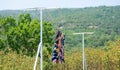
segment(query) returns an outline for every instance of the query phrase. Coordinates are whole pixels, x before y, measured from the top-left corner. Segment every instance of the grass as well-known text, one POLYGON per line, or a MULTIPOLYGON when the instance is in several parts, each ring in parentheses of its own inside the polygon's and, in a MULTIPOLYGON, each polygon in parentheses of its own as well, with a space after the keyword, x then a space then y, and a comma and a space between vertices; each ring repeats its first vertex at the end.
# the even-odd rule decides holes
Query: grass
MULTIPOLYGON (((103 49, 87 48, 85 48, 86 59, 87 69, 90 70, 119 70, 120 68, 120 41, 116 41, 118 42, 110 43, 103 49)), ((33 70, 34 63, 35 59, 35 55, 34 57, 30 57, 22 54, 23 53, 17 54, 17 53, 12 51, 8 53, 5 54, 3 51, 0 51, 0 70, 33 70)), ((61 64, 54 64, 50 62, 52 61, 46 62, 44 60, 43 66, 43 70, 82 70, 82 54, 81 50, 79 51, 77 50, 76 52, 75 50, 73 51, 69 54, 65 54, 65 63, 61 64)), ((37 70, 40 70, 40 61, 38 60, 37 70)), ((43 60, 45 59, 44 57, 43 60)))

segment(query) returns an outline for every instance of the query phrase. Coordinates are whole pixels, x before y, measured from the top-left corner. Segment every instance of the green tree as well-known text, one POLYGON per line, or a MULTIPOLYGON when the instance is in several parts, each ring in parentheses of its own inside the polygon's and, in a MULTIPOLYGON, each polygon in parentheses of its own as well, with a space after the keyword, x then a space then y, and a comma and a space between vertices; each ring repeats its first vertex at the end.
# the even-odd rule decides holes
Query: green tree
POLYGON ((20 14, 18 17, 18 24, 25 23, 30 23, 32 19, 31 18, 30 14, 28 13, 26 14, 20 14))
POLYGON ((8 40, 8 34, 9 30, 10 30, 16 26, 16 21, 13 17, 9 16, 5 18, 2 18, 0 21, 0 34, 1 32, 0 37, 0 43, 2 50, 4 48, 5 50, 6 46, 8 48, 9 47, 8 42, 7 38, 8 40))
MULTIPOLYGON (((12 50, 17 51, 18 54, 20 52, 20 48, 24 54, 32 56, 35 54, 37 48, 40 41, 40 27, 39 20, 37 19, 30 21, 32 20, 28 20, 28 18, 31 19, 29 15, 26 15, 23 21, 23 22, 19 22, 19 25, 15 27, 10 30, 9 29, 8 40, 9 44, 12 49, 12 50)), ((51 47, 53 43, 53 37, 54 31, 52 27, 51 23, 45 22, 43 22, 43 45, 45 45, 49 51, 51 51, 51 47)), ((23 13, 22 15, 21 13, 20 17, 24 17, 23 13)), ((19 19, 22 21, 21 18, 19 19)))

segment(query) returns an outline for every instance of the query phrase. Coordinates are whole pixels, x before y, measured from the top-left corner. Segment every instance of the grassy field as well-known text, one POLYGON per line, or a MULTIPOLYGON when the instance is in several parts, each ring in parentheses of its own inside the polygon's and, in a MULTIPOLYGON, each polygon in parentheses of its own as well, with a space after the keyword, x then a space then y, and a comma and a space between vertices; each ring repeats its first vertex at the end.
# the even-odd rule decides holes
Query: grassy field
MULTIPOLYGON (((88 70, 120 70, 120 40, 118 40, 114 42, 109 42, 109 43, 105 45, 107 46, 101 49, 89 48, 85 48, 86 59, 87 69, 88 70)), ((23 53, 17 54, 16 53, 12 51, 8 53, 5 54, 3 51, 0 51, 0 70, 33 70, 34 63, 35 59, 35 55, 34 57, 30 57, 22 54, 23 53)), ((45 62, 45 60, 43 64, 44 70, 82 70, 82 54, 81 50, 79 51, 74 50, 74 51, 71 52, 71 54, 65 54, 65 63, 61 64, 53 64, 50 62, 45 62)), ((40 70, 40 66, 39 65, 40 61, 38 61, 37 70, 40 70)))

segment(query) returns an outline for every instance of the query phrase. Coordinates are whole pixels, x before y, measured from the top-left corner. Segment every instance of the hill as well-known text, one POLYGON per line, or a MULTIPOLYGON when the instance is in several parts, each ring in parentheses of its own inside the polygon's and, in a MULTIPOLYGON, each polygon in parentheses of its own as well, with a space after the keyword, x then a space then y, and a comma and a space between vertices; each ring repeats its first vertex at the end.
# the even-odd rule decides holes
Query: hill
MULTIPOLYGON (((104 46, 106 42, 110 41, 111 40, 115 40, 119 38, 120 38, 120 19, 119 21, 120 15, 120 6, 98 6, 100 7, 95 7, 77 8, 65 8, 51 9, 47 9, 43 10, 43 20, 52 23, 53 27, 55 30, 59 28, 59 27, 63 28, 60 30, 63 31, 66 35, 66 45, 70 47, 77 46, 81 45, 81 36, 73 36, 72 33, 77 32, 94 32, 94 34, 92 35, 87 35, 85 36, 85 40, 86 46, 93 47, 104 46)), ((0 15, 5 17, 8 16, 13 16, 17 18, 17 14, 18 15, 21 13, 30 13, 32 18, 32 19, 39 18, 39 11, 35 10, 36 11, 18 10, 2 10, 4 11, 0 11, 0 15)))

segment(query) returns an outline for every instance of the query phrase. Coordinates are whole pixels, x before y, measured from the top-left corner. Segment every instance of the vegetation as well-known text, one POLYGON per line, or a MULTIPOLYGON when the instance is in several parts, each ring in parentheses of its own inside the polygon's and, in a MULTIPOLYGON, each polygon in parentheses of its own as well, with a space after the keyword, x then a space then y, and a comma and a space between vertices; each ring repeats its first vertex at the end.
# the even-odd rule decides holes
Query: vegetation
MULTIPOLYGON (((89 48, 85 48, 86 58, 87 69, 90 70, 119 70, 120 68, 120 40, 117 40, 113 42, 108 42, 104 48, 102 49, 89 48)), ((0 69, 3 70, 11 70, 9 69, 16 70, 33 70, 34 60, 35 60, 35 56, 33 57, 31 57, 23 55, 23 53, 18 54, 15 52, 11 51, 11 52, 6 54, 1 51, 0 52, 0 69)), ((49 63, 46 63, 44 60, 44 70, 82 70, 82 54, 81 50, 73 50, 72 53, 66 54, 65 55, 65 63, 63 64, 52 64, 49 58, 49 63)), ((38 63, 37 70, 41 69, 40 68, 39 63, 41 61, 38 61, 38 63)))
MULTIPOLYGON (((39 43, 40 38, 39 33, 40 35, 40 27, 39 20, 37 19, 31 20, 30 14, 20 14, 18 20, 18 22, 16 22, 15 18, 11 17, 8 17, 1 19, 0 24, 0 34, 1 32, 0 41, 0 45, 1 43, 0 49, 2 49, 6 52, 9 52, 9 49, 13 49, 12 50, 17 52, 18 54, 20 50, 21 52, 22 50, 22 54, 23 53, 26 55, 33 56, 35 53, 39 43)), ((46 49, 52 50, 50 46, 52 46, 53 41, 53 37, 54 31, 51 26, 51 24, 47 22, 43 22, 43 27, 44 25, 43 32, 43 45, 44 45, 48 48, 46 49)))
MULTIPOLYGON (((119 26, 120 19, 119 21, 120 15, 120 6, 110 6, 110 7, 105 6, 101 6, 99 7, 95 7, 79 8, 65 8, 51 9, 47 9, 43 10, 43 20, 48 22, 52 23, 52 27, 53 27, 55 31, 58 27, 61 27, 63 32, 66 34, 66 39, 68 44, 66 44, 70 47, 78 46, 78 43, 81 44, 81 38, 76 38, 76 41, 75 38, 74 40, 75 36, 72 36, 71 33, 78 32, 96 32, 92 35, 87 35, 85 36, 86 42, 86 47, 97 47, 104 46, 104 44, 110 40, 114 41, 115 40, 120 37, 120 24, 119 26), (76 42, 73 42, 74 41, 76 42), (73 44, 70 44, 71 43, 73 44)), ((17 15, 21 13, 26 13, 26 12, 31 14, 31 19, 34 19, 39 17, 39 11, 33 11, 23 10, 25 11, 19 10, 2 10, 4 11, 0 11, 0 15, 4 17, 13 15, 12 16, 16 18, 17 18, 17 15)))
MULTIPOLYGON (((44 19, 43 26, 43 57, 44 61, 43 66, 44 70, 82 70, 82 51, 81 47, 82 43, 82 36, 74 35, 72 35, 72 33, 77 32, 94 32, 94 34, 92 35, 85 35, 85 49, 86 59, 87 69, 92 70, 119 70, 120 68, 120 24, 119 26, 120 20, 119 21, 120 15, 120 6, 111 6, 113 7, 99 6, 101 7, 96 7, 69 9, 47 9, 43 10, 43 21, 44 19), (63 64, 52 64, 51 62, 52 48, 53 50, 55 31, 59 28, 66 35, 65 38, 65 63, 63 64)), ((39 43, 40 41, 40 28, 38 11, 27 11, 17 10, 3 10, 5 11, 0 11, 0 70, 32 70, 34 64, 36 51, 39 43)), ((40 69, 39 65, 38 65, 36 70, 40 69)), ((39 64, 40 61, 38 61, 38 64, 39 64)))

